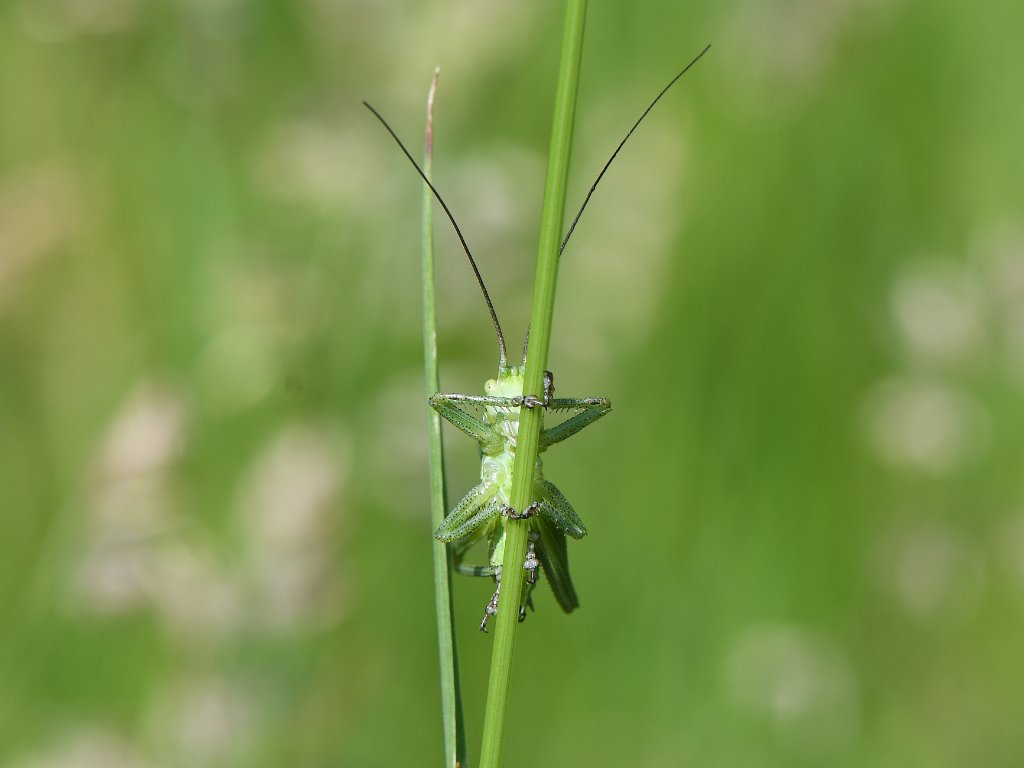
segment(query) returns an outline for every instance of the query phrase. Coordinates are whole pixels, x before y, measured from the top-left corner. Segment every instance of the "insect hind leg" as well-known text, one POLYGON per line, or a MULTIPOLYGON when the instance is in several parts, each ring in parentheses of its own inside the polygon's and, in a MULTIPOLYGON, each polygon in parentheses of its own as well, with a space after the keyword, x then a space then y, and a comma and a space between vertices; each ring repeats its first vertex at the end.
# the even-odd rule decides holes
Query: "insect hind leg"
POLYGON ((528 571, 528 584, 533 585, 537 582, 537 571, 540 564, 536 551, 536 543, 539 538, 539 534, 532 530, 529 534, 528 546, 523 568, 528 571))
POLYGON ((523 568, 528 571, 527 580, 527 588, 519 608, 518 622, 525 621, 527 607, 535 611, 532 599, 532 594, 538 580, 537 574, 540 563, 536 550, 536 544, 539 539, 539 534, 535 531, 530 531, 529 536, 527 553, 523 568))
MULTIPOLYGON (((538 581, 537 573, 540 563, 535 547, 540 535, 532 530, 529 535, 527 554, 522 568, 528 571, 527 580, 527 588, 518 610, 518 621, 523 622, 526 617, 526 608, 534 609, 532 598, 532 593, 538 581)), ((482 632, 487 633, 487 624, 490 617, 497 614, 499 605, 501 584, 501 566, 490 567, 484 566, 460 566, 458 571, 472 575, 493 575, 496 583, 496 588, 485 608, 484 614, 480 626, 482 632)))
POLYGON ((461 575, 476 577, 494 577, 501 566, 478 566, 459 563, 455 567, 457 572, 461 575))
POLYGON ((497 614, 499 602, 501 582, 501 568, 497 567, 494 575, 496 583, 496 588, 485 608, 485 612, 480 625, 480 631, 487 634, 487 623, 490 617, 497 614))

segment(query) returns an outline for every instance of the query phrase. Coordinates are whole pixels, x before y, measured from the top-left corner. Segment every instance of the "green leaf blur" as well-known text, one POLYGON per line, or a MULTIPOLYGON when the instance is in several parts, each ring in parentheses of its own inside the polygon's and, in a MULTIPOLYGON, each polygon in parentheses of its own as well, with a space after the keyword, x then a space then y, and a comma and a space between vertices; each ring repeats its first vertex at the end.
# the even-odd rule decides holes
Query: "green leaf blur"
MULTIPOLYGON (((368 98, 412 146, 422 137, 424 93, 439 64, 433 177, 474 248, 515 355, 528 318, 562 7, 546 4, 195 0, 11 0, 0 13, 0 766, 19 768, 441 765, 442 758, 419 322, 419 180, 360 102, 368 98)), ((569 205, 576 206, 609 153, 656 91, 709 41, 714 47, 657 107, 609 171, 563 255, 550 358, 560 396, 608 395, 615 412, 545 462, 591 532, 568 549, 581 609, 566 617, 543 585, 518 638, 505 757, 509 766, 1018 766, 1024 763, 1024 407, 1024 101, 1020 97, 1022 4, 1001 0, 970 6, 950 0, 748 0, 741 2, 594 4, 588 17, 569 205)), ((442 389, 476 393, 497 371, 497 350, 484 306, 455 237, 436 223, 442 389)), ((479 734, 491 640, 475 629, 492 584, 480 578, 454 583, 468 733, 479 734)), ((479 458, 453 433, 446 451, 455 496, 474 482, 479 458)))

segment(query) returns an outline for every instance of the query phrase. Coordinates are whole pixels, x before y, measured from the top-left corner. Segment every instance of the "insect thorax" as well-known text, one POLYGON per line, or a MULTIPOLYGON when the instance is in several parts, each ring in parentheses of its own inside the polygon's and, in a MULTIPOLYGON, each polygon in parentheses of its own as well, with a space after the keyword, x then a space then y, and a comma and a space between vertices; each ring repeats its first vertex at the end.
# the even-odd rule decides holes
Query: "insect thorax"
MULTIPOLYGON (((481 465, 481 479, 494 483, 501 503, 510 504, 507 496, 511 489, 511 480, 518 436, 520 406, 509 406, 487 405, 484 409, 484 420, 494 426, 504 439, 492 448, 485 447, 481 465)), ((517 398, 523 396, 524 368, 512 366, 500 370, 497 378, 489 380, 484 385, 485 394, 490 397, 517 398)), ((538 457, 536 475, 540 478, 541 462, 538 457)))

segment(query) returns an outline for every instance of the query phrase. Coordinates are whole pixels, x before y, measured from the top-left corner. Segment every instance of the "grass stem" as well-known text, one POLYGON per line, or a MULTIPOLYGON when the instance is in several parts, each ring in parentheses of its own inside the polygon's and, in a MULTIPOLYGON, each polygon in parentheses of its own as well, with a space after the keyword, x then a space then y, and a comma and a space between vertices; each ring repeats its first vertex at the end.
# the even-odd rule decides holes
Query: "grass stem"
MULTIPOLYGON (((523 394, 542 395, 543 376, 548 359, 569 163, 570 159, 587 0, 567 0, 566 12, 540 232, 523 394)), ((509 521, 502 567, 501 601, 496 619, 480 762, 481 768, 497 768, 500 762, 508 704, 514 646, 520 596, 522 591, 528 528, 528 521, 509 521)), ((524 509, 533 501, 535 471, 542 420, 541 409, 522 409, 513 474, 511 505, 518 510, 524 509)))

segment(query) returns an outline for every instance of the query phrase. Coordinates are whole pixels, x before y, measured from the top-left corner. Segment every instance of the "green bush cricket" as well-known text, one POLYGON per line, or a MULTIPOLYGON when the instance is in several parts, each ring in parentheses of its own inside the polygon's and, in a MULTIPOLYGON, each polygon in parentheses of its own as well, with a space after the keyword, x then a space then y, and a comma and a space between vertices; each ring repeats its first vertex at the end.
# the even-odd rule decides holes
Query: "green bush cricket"
MULTIPOLYGON (((499 362, 497 377, 484 383, 484 395, 437 393, 429 398, 429 405, 460 431, 477 441, 481 452, 481 479, 450 512, 433 536, 453 546, 457 571, 466 575, 494 577, 497 586, 485 609, 480 628, 485 633, 488 619, 498 611, 507 520, 529 520, 529 544, 523 568, 529 572, 519 609, 520 622, 525 618, 526 606, 532 607, 532 591, 536 584, 538 568, 542 569, 561 608, 568 614, 580 605, 568 567, 567 537, 580 538, 587 534, 582 521, 559 489, 543 477, 541 458, 537 459, 532 503, 520 512, 511 507, 510 498, 520 412, 524 408, 569 414, 565 420, 541 430, 540 452, 572 436, 611 411, 608 398, 555 398, 553 374, 545 372, 542 397, 523 394, 523 376, 529 332, 523 347, 524 365, 517 366, 508 364, 505 339, 488 290, 462 232, 442 196, 383 117, 368 102, 363 102, 390 134, 437 199, 452 224, 469 261, 485 301, 498 342, 499 362), (488 566, 473 566, 461 563, 466 552, 479 541, 488 542, 488 566)), ((594 181, 558 249, 562 253, 594 191, 623 146, 658 101, 711 47, 707 46, 660 91, 620 142, 594 181)))

